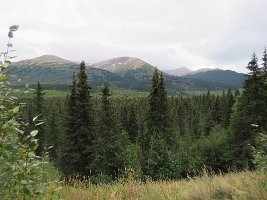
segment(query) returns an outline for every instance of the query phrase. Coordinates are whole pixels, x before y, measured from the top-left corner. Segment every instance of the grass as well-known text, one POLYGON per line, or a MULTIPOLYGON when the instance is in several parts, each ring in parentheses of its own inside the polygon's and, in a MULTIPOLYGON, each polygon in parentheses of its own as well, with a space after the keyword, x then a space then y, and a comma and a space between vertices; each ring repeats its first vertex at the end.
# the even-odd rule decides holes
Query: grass
POLYGON ((231 173, 224 175, 209 175, 205 173, 200 177, 190 178, 178 181, 164 181, 143 183, 129 178, 127 180, 112 184, 97 185, 85 184, 77 182, 74 186, 64 186, 62 190, 62 198, 65 200, 84 200, 91 199, 98 200, 96 199, 117 200, 159 200, 163 199, 178 200, 223 200, 221 199, 235 200, 239 199, 244 200, 262 200, 267 199, 267 176, 260 172, 242 172, 238 173, 231 173))

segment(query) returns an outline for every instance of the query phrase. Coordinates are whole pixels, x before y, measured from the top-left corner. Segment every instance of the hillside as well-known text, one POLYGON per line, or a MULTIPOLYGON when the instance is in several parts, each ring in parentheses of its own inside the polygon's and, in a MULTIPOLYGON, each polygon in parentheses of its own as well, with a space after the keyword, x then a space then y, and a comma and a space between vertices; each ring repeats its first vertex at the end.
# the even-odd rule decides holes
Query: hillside
POLYGON ((183 76, 188 74, 193 71, 185 67, 180 67, 182 68, 179 68, 171 70, 166 70, 165 72, 168 74, 176 76, 183 76))
POLYGON ((245 78, 244 74, 229 70, 225 70, 215 69, 216 70, 211 70, 195 72, 187 75, 183 77, 190 78, 200 80, 210 81, 212 83, 217 84, 219 83, 227 85, 232 88, 241 88, 245 79, 245 78))
MULTIPOLYGON (((10 80, 14 85, 26 85, 24 84, 36 85, 38 81, 42 84, 54 89, 61 88, 67 89, 69 84, 71 83, 72 75, 74 72, 78 73, 79 69, 79 64, 76 62, 67 60, 51 55, 45 55, 32 59, 23 60, 12 64, 10 68, 12 72, 10 80)), ((86 71, 93 86, 94 87, 100 87, 106 80, 114 87, 129 89, 134 89, 140 91, 146 91, 149 89, 152 75, 155 67, 137 58, 123 57, 119 57, 97 63, 87 67, 86 71)), ((200 90, 220 90, 227 89, 229 86, 235 88, 230 81, 226 83, 210 79, 205 80, 205 78, 191 77, 180 77, 164 74, 165 78, 165 84, 168 91, 200 90)))
POLYGON ((119 58, 115 58, 107 60, 97 63, 91 65, 92 67, 101 69, 116 73, 121 74, 122 74, 131 70, 138 70, 140 69, 145 70, 148 72, 153 72, 154 68, 153 66, 147 63, 142 60, 137 58, 127 57, 117 57, 119 58))

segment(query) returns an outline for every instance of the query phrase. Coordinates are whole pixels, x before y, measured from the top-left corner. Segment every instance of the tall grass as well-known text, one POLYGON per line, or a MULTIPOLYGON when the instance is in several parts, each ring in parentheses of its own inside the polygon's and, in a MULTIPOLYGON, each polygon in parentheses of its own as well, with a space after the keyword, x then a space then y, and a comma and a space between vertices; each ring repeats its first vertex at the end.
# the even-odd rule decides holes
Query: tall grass
POLYGON ((223 174, 215 175, 211 175, 206 172, 205 171, 201 177, 190 178, 178 181, 164 181, 143 183, 135 180, 131 177, 124 181, 118 182, 113 184, 95 185, 88 183, 85 184, 78 181, 75 187, 64 185, 62 192, 62 199, 67 200, 104 199, 110 200, 114 199, 119 200, 129 200, 133 199, 154 200, 166 199, 177 200, 183 199, 188 200, 204 200, 225 199, 262 200, 267 199, 267 176, 260 172, 246 172, 223 174))

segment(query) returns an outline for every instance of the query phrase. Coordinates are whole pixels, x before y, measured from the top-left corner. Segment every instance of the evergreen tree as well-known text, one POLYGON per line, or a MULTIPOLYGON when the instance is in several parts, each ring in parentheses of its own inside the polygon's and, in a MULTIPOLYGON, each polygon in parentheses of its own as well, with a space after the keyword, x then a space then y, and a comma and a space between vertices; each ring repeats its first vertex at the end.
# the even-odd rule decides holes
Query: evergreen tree
POLYGON ((78 152, 80 153, 76 167, 77 167, 78 171, 81 175, 89 175, 90 171, 90 163, 92 159, 92 142, 94 138, 94 134, 95 124, 93 116, 93 107, 91 97, 91 87, 88 82, 88 78, 85 69, 85 64, 83 60, 80 65, 80 71, 78 75, 77 94, 77 117, 76 121, 77 133, 77 140, 78 152))
POLYGON ((79 169, 77 167, 79 163, 80 157, 80 153, 78 147, 79 146, 78 141, 78 135, 77 131, 78 127, 76 122, 78 115, 77 110, 78 112, 77 93, 77 81, 75 75, 75 73, 73 73, 73 79, 71 87, 70 95, 68 96, 67 97, 67 105, 65 121, 65 130, 63 138, 62 147, 61 146, 62 150, 60 161, 61 159, 61 163, 60 167, 65 175, 66 176, 71 176, 77 173, 79 173, 79 169))
POLYGON ((230 88, 229 88, 226 95, 226 107, 224 109, 225 114, 224 115, 224 126, 227 127, 230 125, 230 119, 232 111, 232 108, 235 102, 234 96, 230 88))
POLYGON ((138 133, 138 127, 134 105, 131 105, 129 111, 129 118, 127 124, 127 132, 129 135, 129 137, 132 143, 136 142, 138 133))
POLYGON ((162 73, 159 75, 158 71, 159 70, 155 69, 152 79, 152 84, 149 97, 149 106, 147 122, 148 132, 146 140, 148 140, 149 145, 149 149, 143 149, 143 154, 146 150, 148 153, 146 160, 146 165, 144 171, 145 174, 150 176, 156 180, 160 178, 167 178, 168 175, 164 172, 168 171, 168 151, 167 144, 170 144, 172 140, 169 133, 168 109, 168 105, 166 92, 164 86, 164 81, 162 73))
MULTIPOLYGON (((44 93, 41 85, 38 81, 37 87, 34 93, 35 96, 34 99, 35 104, 36 108, 36 115, 38 115, 38 123, 44 122, 42 121, 44 120, 43 113, 44 101, 44 97, 45 93, 44 93)), ((40 156, 42 153, 44 149, 45 142, 44 131, 44 126, 41 125, 37 127, 38 129, 38 133, 36 137, 38 140, 38 146, 36 150, 36 155, 40 156)))
POLYGON ((111 104, 110 99, 111 94, 110 91, 109 86, 107 82, 105 82, 101 92, 101 105, 99 127, 94 143, 94 159, 92 163, 92 168, 94 169, 94 173, 99 174, 101 173, 110 177, 114 180, 117 177, 119 169, 119 164, 118 157, 120 146, 125 145, 120 141, 120 137, 118 131, 117 124, 115 116, 114 109, 111 104))
POLYGON ((56 108, 51 106, 51 112, 48 119, 47 125, 48 125, 46 133, 45 143, 46 145, 49 149, 49 155, 50 159, 54 162, 57 162, 58 158, 57 151, 58 153, 59 143, 59 137, 58 120, 56 114, 56 108))
POLYGON ((266 119, 267 111, 267 55, 266 46, 265 48, 262 60, 263 60, 262 67, 263 74, 262 75, 262 91, 261 89, 262 95, 263 106, 262 111, 263 109, 262 118, 263 122, 262 123, 262 127, 261 127, 263 132, 267 132, 267 117, 266 119))
POLYGON ((167 94, 165 90, 165 86, 163 74, 161 71, 159 78, 158 87, 158 107, 157 111, 158 121, 159 124, 157 125, 159 129, 159 133, 161 133, 168 146, 171 146, 173 143, 173 137, 171 134, 170 122, 169 111, 169 107, 167 98, 167 94))
POLYGON ((267 72, 267 53, 266 46, 263 53, 263 59, 262 57, 263 63, 262 62, 263 67, 263 70, 266 76, 267 72))
POLYGON ((158 130, 158 127, 160 123, 160 122, 158 118, 158 110, 160 105, 158 104, 159 100, 158 92, 159 78, 158 70, 156 68, 155 70, 152 79, 152 85, 150 90, 149 99, 149 106, 147 122, 148 130, 151 136, 152 135, 160 130, 158 130))
POLYGON ((254 167, 252 160, 253 156, 252 155, 251 145, 255 147, 255 142, 257 127, 262 127, 263 125, 264 112, 264 106, 262 88, 262 80, 261 71, 258 65, 257 58, 254 52, 252 58, 247 67, 250 71, 248 74, 244 84, 244 89, 242 95, 237 103, 235 112, 232 118, 231 126, 232 134, 230 141, 232 146, 233 154, 232 159, 233 159, 232 163, 234 168, 239 169, 244 169, 245 167, 252 168, 254 167))
POLYGON ((170 144, 172 139, 169 133, 170 131, 169 109, 168 106, 167 95, 165 90, 163 74, 159 74, 157 69, 155 69, 152 79, 152 84, 149 97, 149 106, 147 122, 148 130, 151 136, 152 135, 157 135, 163 138, 169 144, 170 144))

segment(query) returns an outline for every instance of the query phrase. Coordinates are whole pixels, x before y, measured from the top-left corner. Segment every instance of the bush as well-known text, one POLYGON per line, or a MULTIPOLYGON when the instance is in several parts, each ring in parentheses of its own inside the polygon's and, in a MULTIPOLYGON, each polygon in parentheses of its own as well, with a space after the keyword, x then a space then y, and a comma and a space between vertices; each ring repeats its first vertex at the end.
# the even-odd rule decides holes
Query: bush
MULTIPOLYGON (((38 134, 38 130, 34 130, 29 133, 25 133, 26 124, 23 123, 20 118, 20 112, 22 105, 19 101, 18 95, 18 91, 9 87, 8 83, 7 68, 11 62, 12 56, 9 57, 10 49, 13 45, 9 42, 14 36, 13 32, 17 31, 18 28, 17 24, 10 27, 8 35, 9 38, 7 51, 0 54, 1 63, 0 67, 0 134, 0 195, 1 199, 35 199, 43 197, 49 193, 54 194, 56 190, 53 185, 51 180, 44 181, 44 172, 42 167, 46 164, 41 158, 36 156, 35 152, 38 146, 38 140, 34 137, 38 134)), ((33 119, 33 121, 37 119, 37 117, 33 119)))
POLYGON ((256 151, 256 149, 254 149, 254 163, 259 170, 261 170, 267 175, 267 142, 267 134, 260 133, 257 138, 258 147, 256 151))

